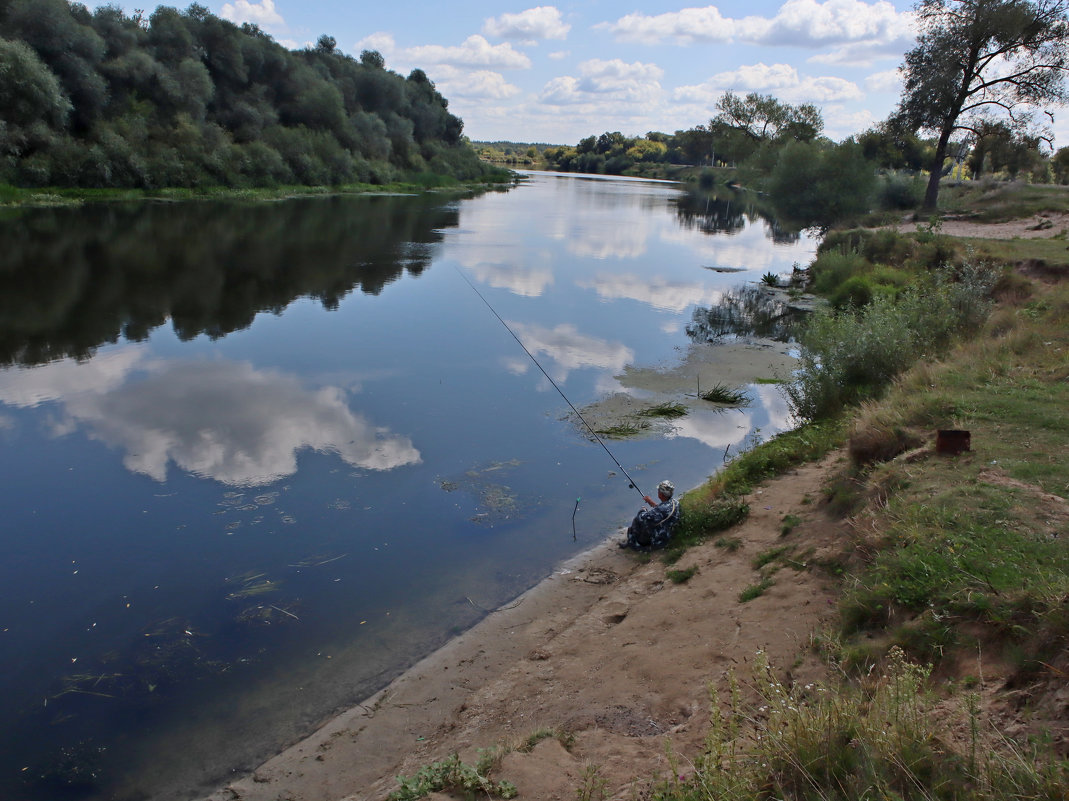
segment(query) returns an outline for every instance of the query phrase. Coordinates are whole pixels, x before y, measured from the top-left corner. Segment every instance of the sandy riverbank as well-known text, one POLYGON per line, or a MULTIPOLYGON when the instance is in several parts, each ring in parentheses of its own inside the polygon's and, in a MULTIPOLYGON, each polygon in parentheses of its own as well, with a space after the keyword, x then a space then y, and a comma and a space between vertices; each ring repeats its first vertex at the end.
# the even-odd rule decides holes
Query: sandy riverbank
POLYGON ((842 552, 847 539, 815 504, 823 477, 836 455, 773 481, 750 497, 751 518, 727 534, 742 544, 734 551, 710 543, 690 550, 675 568, 698 567, 698 571, 687 583, 671 584, 659 559, 644 562, 609 542, 559 567, 549 578, 418 664, 381 691, 242 778, 211 794, 210 801, 333 801, 337 799, 382 799, 397 786, 396 775, 413 775, 420 766, 456 753, 474 763, 477 749, 505 743, 515 745, 538 729, 553 728, 573 734, 574 744, 566 751, 556 739, 545 739, 529 752, 506 755, 498 776, 516 784, 521 798, 573 799, 587 765, 597 764, 610 798, 627 797, 666 770, 665 740, 684 757, 700 748, 708 720, 708 682, 720 680, 731 668, 744 680, 759 649, 796 681, 817 679, 824 670, 807 645, 832 610, 832 587, 819 569, 781 570, 770 589, 751 602, 739 602, 739 593, 758 579, 751 562, 758 553, 782 543, 781 520, 790 513, 803 519, 788 537, 813 559, 842 552))

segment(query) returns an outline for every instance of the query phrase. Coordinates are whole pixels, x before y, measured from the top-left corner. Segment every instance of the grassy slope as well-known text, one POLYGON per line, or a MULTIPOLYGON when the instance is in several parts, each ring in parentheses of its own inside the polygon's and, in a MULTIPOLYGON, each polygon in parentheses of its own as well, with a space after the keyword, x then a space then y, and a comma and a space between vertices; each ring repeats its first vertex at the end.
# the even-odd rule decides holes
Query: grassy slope
MULTIPOLYGON (((852 542, 852 558, 834 567, 844 575, 838 631, 827 632, 821 643, 829 663, 845 677, 821 695, 815 689, 784 686, 768 671, 761 714, 733 702, 709 734, 708 749, 692 778, 666 783, 656 797, 670 801, 701 799, 911 797, 968 799, 1063 798, 1069 779, 1069 721, 1063 697, 1069 673, 1069 402, 1069 293, 1065 236, 1040 242, 969 240, 957 243, 1006 265, 998 306, 983 330, 940 361, 921 363, 903 374, 883 396, 830 422, 802 427, 748 452, 684 502, 700 514, 714 497, 745 493, 757 482, 846 442, 850 466, 827 480, 825 508, 843 519, 852 542), (933 442, 938 429, 969 430, 972 449, 957 456, 936 455, 933 442)), ((1012 219, 1069 207, 1069 194, 1060 188, 969 188, 949 194, 951 210, 987 220, 1012 219)))

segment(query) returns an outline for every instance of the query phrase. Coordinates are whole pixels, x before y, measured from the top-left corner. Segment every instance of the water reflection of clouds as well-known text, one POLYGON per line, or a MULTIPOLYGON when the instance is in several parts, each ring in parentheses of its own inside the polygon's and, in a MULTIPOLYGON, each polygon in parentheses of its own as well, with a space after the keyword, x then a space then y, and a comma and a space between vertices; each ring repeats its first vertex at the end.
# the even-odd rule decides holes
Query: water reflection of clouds
POLYGON ((577 282, 577 286, 594 289, 600 297, 610 300, 629 299, 641 301, 661 310, 680 312, 693 305, 714 305, 720 302, 724 292, 706 286, 702 283, 671 281, 659 276, 646 278, 632 274, 606 274, 597 275, 593 280, 577 282))
POLYGON ((123 384, 127 379, 128 374, 145 358, 145 349, 141 347, 127 347, 96 356, 89 362, 79 362, 72 359, 66 359, 38 367, 16 367, 0 370, 0 403, 23 408, 32 408, 43 403, 72 397, 82 393, 105 393, 123 384))
POLYGON ((766 223, 749 224, 743 231, 733 235, 709 236, 696 240, 692 232, 680 227, 663 229, 661 240, 667 243, 685 246, 703 263, 715 266, 759 270, 763 271, 788 266, 793 262, 807 263, 815 253, 815 243, 805 240, 795 245, 772 246, 765 231, 766 223))
POLYGON ((571 324, 562 324, 550 329, 539 325, 511 322, 509 326, 532 354, 547 356, 554 361, 557 369, 553 378, 563 381, 571 370, 589 367, 619 371, 634 359, 634 351, 625 345, 582 334, 571 324))
POLYGON ((129 348, 82 364, 65 361, 30 369, 0 373, 0 402, 32 408, 45 400, 62 402, 65 416, 53 433, 84 427, 89 436, 124 452, 124 466, 163 482, 170 461, 186 471, 232 485, 252 486, 270 483, 297 471, 297 452, 305 448, 335 453, 352 466, 383 471, 422 460, 410 439, 373 425, 349 409, 344 391, 334 386, 309 391, 295 377, 272 370, 258 370, 250 364, 223 361, 201 362, 166 362, 146 359, 143 350, 129 348))
POLYGON ((553 271, 549 266, 531 267, 512 264, 497 264, 481 262, 467 267, 477 280, 492 287, 506 289, 518 295, 528 297, 540 297, 546 288, 554 283, 553 271))
POLYGON ((621 225, 619 217, 606 217, 599 225, 597 219, 584 218, 582 226, 568 225, 568 230, 561 238, 565 241, 568 252, 578 257, 602 260, 613 258, 618 259, 633 259, 643 255, 647 249, 647 242, 650 234, 649 225, 644 219, 629 218, 627 225, 621 225))
POLYGON ((768 416, 768 426, 775 432, 788 430, 794 428, 797 424, 791 412, 785 396, 777 385, 763 384, 751 389, 756 392, 760 404, 765 410, 768 416))
POLYGON ((722 412, 692 413, 673 421, 673 436, 692 438, 715 450, 725 449, 730 445, 738 445, 751 429, 753 422, 751 414, 747 412, 730 411, 722 412))

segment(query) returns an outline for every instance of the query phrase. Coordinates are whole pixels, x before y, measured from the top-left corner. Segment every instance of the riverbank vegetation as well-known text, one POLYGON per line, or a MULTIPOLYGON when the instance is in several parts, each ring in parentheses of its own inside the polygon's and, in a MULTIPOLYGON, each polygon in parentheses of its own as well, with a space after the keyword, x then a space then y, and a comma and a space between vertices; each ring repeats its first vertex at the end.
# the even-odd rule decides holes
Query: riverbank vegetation
POLYGON ((767 665, 737 680, 757 695, 753 705, 742 701, 738 686, 714 690, 714 719, 704 754, 676 760, 671 776, 652 796, 663 801, 765 798, 847 798, 1060 799, 1069 776, 1061 695, 1069 668, 1069 501, 1069 465, 1060 457, 1069 447, 1064 411, 1069 405, 1069 295, 1065 263, 1026 278, 1019 263, 978 263, 962 244, 940 235, 850 231, 827 236, 811 269, 816 285, 833 296, 855 277, 871 289, 816 315, 803 336, 802 370, 784 390, 802 426, 748 451, 687 501, 698 505, 745 497, 757 481, 828 452, 845 439, 847 461, 832 473, 818 506, 848 532, 849 548, 829 567, 842 581, 837 621, 811 642, 841 679, 822 686, 785 684, 767 665), (968 431, 972 447, 954 456, 935 451, 936 430, 968 431))
POLYGON ((448 103, 420 68, 404 77, 388 69, 380 53, 366 50, 356 59, 339 51, 333 38, 324 34, 313 48, 289 51, 253 24, 234 25, 195 3, 183 12, 163 5, 147 16, 140 10, 129 16, 113 4, 90 9, 61 0, 9 0, 0 4, 0 108, 0 182, 22 187, 161 188, 328 186, 354 184, 435 186, 456 181, 508 180, 508 171, 482 163, 462 135, 463 121, 448 111, 448 103))

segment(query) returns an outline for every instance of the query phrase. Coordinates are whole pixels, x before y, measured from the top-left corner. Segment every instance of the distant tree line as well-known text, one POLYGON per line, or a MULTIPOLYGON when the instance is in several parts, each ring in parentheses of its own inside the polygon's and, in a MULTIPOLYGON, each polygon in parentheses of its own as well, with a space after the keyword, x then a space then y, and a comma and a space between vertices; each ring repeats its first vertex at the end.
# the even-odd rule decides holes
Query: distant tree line
POLYGON ((366 50, 357 59, 338 51, 334 38, 323 35, 314 47, 290 52, 253 24, 234 25, 195 3, 183 12, 163 5, 146 17, 140 10, 129 16, 113 5, 95 9, 65 0, 0 0, 0 181, 25 186, 144 187, 332 185, 356 182, 384 183, 405 176, 431 173, 465 180, 483 176, 489 171, 462 137, 463 124, 423 71, 415 68, 406 78, 387 69, 380 53, 366 50))

